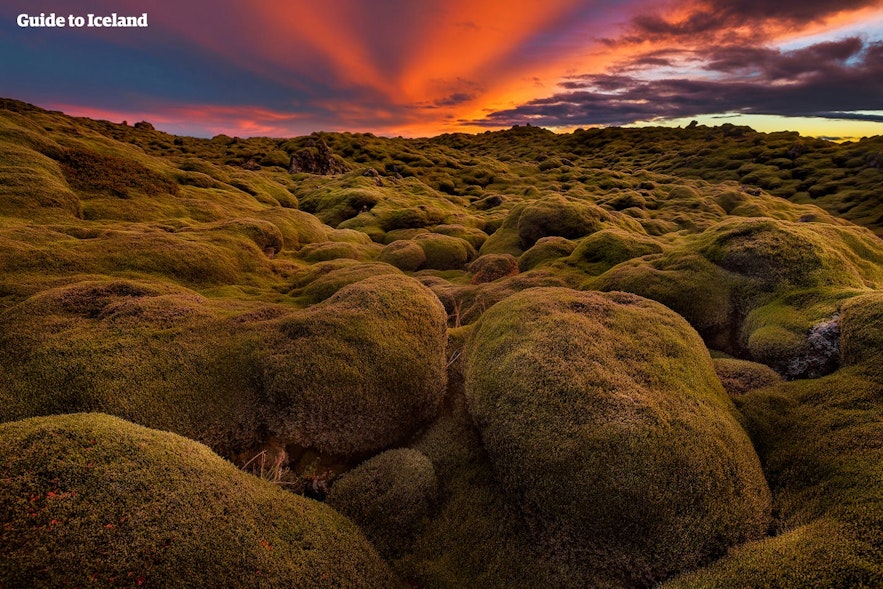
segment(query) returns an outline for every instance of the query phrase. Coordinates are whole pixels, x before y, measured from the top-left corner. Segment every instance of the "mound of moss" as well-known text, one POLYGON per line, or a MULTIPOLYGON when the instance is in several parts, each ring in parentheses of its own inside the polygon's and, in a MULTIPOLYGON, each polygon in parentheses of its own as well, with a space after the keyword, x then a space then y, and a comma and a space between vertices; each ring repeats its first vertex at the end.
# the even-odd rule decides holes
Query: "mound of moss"
POLYGON ((0 461, 4 465, 0 486, 0 584, 11 587, 38 586, 146 586, 187 587, 200 586, 251 587, 396 587, 392 574, 355 525, 326 506, 285 492, 273 484, 243 473, 199 443, 168 433, 149 429, 103 414, 75 414, 30 419, 0 425, 0 461))
MULTIPOLYGON (((821 379, 798 380, 754 391, 735 399, 761 458, 773 495, 773 537, 745 544, 712 565, 674 580, 672 587, 875 587, 883 585, 883 495, 880 491, 883 474, 883 416, 879 370, 879 339, 864 351, 869 355, 863 359, 851 355, 855 363, 821 379)), ((874 294, 856 298, 852 304, 862 308, 874 294)))
POLYGON ((541 238, 518 258, 518 263, 520 271, 526 271, 534 268, 546 262, 569 256, 575 248, 575 244, 566 238, 554 236, 550 236, 541 238))
POLYGON ((879 376, 883 373, 883 366, 879 363, 883 357, 883 292, 875 291, 848 300, 841 306, 840 330, 841 334, 840 349, 842 364, 846 366, 859 366, 879 376))
POLYGON ((422 246, 410 240, 398 240, 390 243, 381 251, 378 260, 396 267, 404 271, 415 271, 421 268, 426 262, 426 255, 422 246))
POLYGON ((385 558, 395 558, 407 550, 437 501, 438 485, 432 462, 416 449, 396 449, 384 452, 368 460, 336 481, 327 499, 328 504, 357 523, 365 535, 385 558))
POLYGON ((414 242, 422 248, 425 256, 424 267, 428 269, 443 270, 461 269, 476 256, 476 251, 469 242, 462 238, 432 233, 416 235, 414 242))
POLYGON ((606 228, 590 235, 579 242, 568 258, 568 262, 582 269, 590 274, 600 274, 622 262, 649 254, 660 253, 663 248, 651 238, 616 228, 606 228))
POLYGON ((526 250, 535 244, 540 238, 554 235, 570 239, 577 238, 601 229, 601 223, 608 218, 607 213, 599 207, 585 203, 570 201, 561 197, 549 197, 528 204, 519 215, 517 225, 521 248, 526 250))
POLYGON ((265 334, 258 356, 261 390, 266 405, 270 430, 291 442, 332 454, 361 454, 386 448, 401 440, 436 413, 445 387, 446 312, 435 294, 415 280, 396 273, 368 278, 342 288, 329 298, 303 311, 280 319, 276 329, 265 334))
POLYGON ((234 317, 259 312, 281 312, 269 306, 241 303, 237 305, 210 300, 193 291, 162 282, 99 279, 47 289, 0 313, 0 363, 5 367, 0 376, 0 422, 41 415, 79 411, 102 411, 145 425, 172 431, 203 442, 222 453, 255 443, 262 427, 246 325, 234 317))
POLYGON ((472 275, 472 283, 477 284, 491 282, 507 276, 513 275, 519 273, 518 262, 514 256, 507 254, 488 254, 477 258, 469 267, 469 271, 472 275))
POLYGON ((721 387, 701 339, 681 317, 657 303, 624 293, 588 293, 559 288, 538 288, 517 293, 488 310, 477 323, 466 352, 466 390, 471 410, 494 468, 506 489, 515 496, 548 550, 570 577, 582 578, 585 584, 604 582, 644 585, 701 565, 725 553, 732 546, 764 535, 769 517, 769 491, 752 444, 735 419, 733 406, 721 387))
POLYGON ((730 358, 715 358, 714 363, 714 368, 725 390, 731 395, 741 395, 753 390, 778 384, 782 381, 782 377, 774 370, 765 364, 730 358))
POLYGON ((332 269, 311 281, 299 291, 301 300, 309 304, 315 304, 328 298, 347 285, 352 284, 371 277, 385 275, 400 274, 399 270, 389 264, 379 263, 356 263, 332 269))

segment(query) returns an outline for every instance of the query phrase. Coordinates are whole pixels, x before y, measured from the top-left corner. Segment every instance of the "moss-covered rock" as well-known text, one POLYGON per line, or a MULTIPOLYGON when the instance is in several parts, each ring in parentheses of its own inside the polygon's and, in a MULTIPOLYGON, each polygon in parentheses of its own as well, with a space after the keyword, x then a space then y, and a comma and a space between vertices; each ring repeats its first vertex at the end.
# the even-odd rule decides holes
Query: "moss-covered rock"
POLYGON ((77 414, 29 419, 0 425, 0 461, 4 465, 0 488, 0 512, 4 526, 0 539, 0 584, 7 586, 126 586, 159 585, 169 587, 215 586, 236 587, 292 586, 301 587, 396 587, 392 574, 354 524, 322 504, 287 493, 272 484, 241 472, 200 444, 170 433, 149 429, 101 414, 77 414))
POLYGON ((398 442, 435 414, 444 391, 445 369, 446 313, 435 295, 416 280, 395 274, 369 278, 341 288, 332 297, 299 313, 280 319, 276 334, 268 333, 259 353, 261 389, 268 405, 268 421, 271 432, 291 442, 332 454, 359 454, 377 451, 398 442))
POLYGON ((655 302, 622 293, 601 294, 552 288, 524 290, 489 309, 477 323, 467 351, 466 388, 471 411, 495 469, 504 486, 516 497, 543 540, 570 576, 579 573, 587 584, 608 582, 644 585, 699 565, 726 552, 729 547, 763 535, 769 516, 769 491, 750 441, 733 416, 733 407, 721 387, 700 337, 679 316, 655 302))
POLYGON ((418 235, 414 238, 414 242, 422 248, 426 258, 424 265, 425 269, 444 270, 461 269, 476 256, 475 250, 469 242, 461 238, 431 233, 418 235))
POLYGON ((703 337, 710 347, 727 350, 739 336, 739 326, 733 318, 739 311, 733 299, 735 278, 699 255, 686 253, 679 255, 666 255, 631 260, 618 265, 597 278, 587 282, 585 287, 605 291, 627 291, 658 301, 682 315, 703 337))
POLYGON ((729 271, 749 277, 770 289, 823 284, 863 287, 866 280, 880 280, 880 268, 867 263, 883 259, 883 246, 868 233, 852 228, 844 228, 823 224, 792 223, 770 219, 730 218, 705 231, 698 245, 704 256, 712 262, 729 271))
POLYGON ((519 269, 523 272, 534 268, 546 262, 569 256, 577 246, 572 241, 562 237, 554 236, 550 236, 541 238, 518 258, 519 269))
POLYGON ((473 276, 472 283, 477 284, 491 282, 507 276, 513 275, 519 273, 518 262, 514 256, 507 254, 489 254, 480 257, 469 266, 469 271, 473 276))
POLYGON ((869 370, 875 361, 864 361, 819 379, 798 380, 750 392, 736 400, 762 461, 773 493, 775 518, 770 525, 776 536, 745 544, 710 566, 673 580, 672 587, 877 587, 883 583, 883 496, 879 491, 883 474, 883 418, 880 405, 880 381, 869 370))
POLYGON ((297 291, 301 300, 308 304, 314 304, 327 299, 346 286, 374 276, 391 275, 398 275, 402 273, 396 268, 386 263, 356 263, 333 269, 311 281, 305 286, 297 291))
POLYGON ((254 383, 254 367, 249 353, 247 326, 235 317, 255 312, 278 316, 284 311, 265 305, 232 305, 207 299, 195 292, 168 283, 102 279, 84 281, 48 289, 0 313, 0 363, 5 368, 0 375, 0 422, 39 415, 85 411, 103 411, 141 424, 175 432, 203 442, 222 454, 255 443, 262 429, 261 409, 254 383))
POLYGON ((361 260, 367 258, 366 252, 358 246, 350 243, 342 242, 327 242, 308 244, 299 250, 298 255, 307 262, 316 262, 333 260, 338 259, 348 259, 361 260))
POLYGON ((601 223, 608 218, 607 212, 597 206, 579 202, 573 202, 561 197, 549 197, 528 204, 519 215, 517 225, 521 248, 526 250, 535 244, 538 239, 548 236, 555 235, 570 239, 577 238, 601 229, 601 223))
POLYGON ((581 240, 569 257, 568 262, 592 274, 601 274, 619 263, 642 256, 662 252, 662 247, 651 238, 616 228, 607 228, 596 232, 581 240))
POLYGON ((378 260, 396 267, 404 271, 412 272, 421 268, 426 263, 426 255, 423 247, 413 241, 407 240, 396 240, 384 247, 379 256, 378 260))
POLYGON ((439 225, 433 228, 431 232, 456 237, 467 240, 475 250, 479 250, 487 239, 488 235, 480 229, 473 227, 468 227, 457 224, 450 224, 446 225, 439 225))
POLYGON ((782 381, 782 377, 770 367, 764 364, 731 358, 717 358, 713 360, 715 370, 725 390, 731 395, 741 395, 753 390, 777 384, 782 381))
POLYGON ((416 449, 396 449, 384 452, 368 460, 336 481, 327 499, 328 504, 357 523, 368 538, 385 558, 395 558, 407 550, 437 502, 438 484, 432 462, 416 449))
POLYGON ((840 347, 842 362, 845 366, 862 366, 879 375, 883 373, 881 362, 883 358, 883 292, 877 291, 847 300, 841 307, 840 330, 841 334, 840 347))

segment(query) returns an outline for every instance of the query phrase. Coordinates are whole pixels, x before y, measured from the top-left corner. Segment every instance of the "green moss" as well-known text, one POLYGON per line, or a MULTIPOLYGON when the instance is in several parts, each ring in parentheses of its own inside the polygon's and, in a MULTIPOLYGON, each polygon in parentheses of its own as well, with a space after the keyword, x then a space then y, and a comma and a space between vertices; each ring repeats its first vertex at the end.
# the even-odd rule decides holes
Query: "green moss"
POLYGON ((399 270, 392 266, 382 263, 358 263, 347 265, 337 269, 333 269, 312 281, 301 289, 295 290, 291 294, 298 296, 305 304, 314 304, 327 299, 346 286, 374 276, 402 274, 399 270))
POLYGON ((25 218, 53 215, 61 217, 82 217, 82 206, 79 198, 71 189, 63 175, 60 166, 50 158, 36 151, 5 142, 0 144, 0 204, 0 212, 7 216, 25 218))
POLYGON ((842 362, 844 366, 863 366, 873 374, 879 375, 883 373, 880 361, 883 353, 883 293, 878 291, 847 300, 842 306, 840 325, 841 335, 840 346, 842 362))
POLYGON ((271 257, 281 251, 284 246, 284 239, 282 233, 276 225, 267 221, 249 218, 218 222, 205 226, 188 228, 192 230, 203 231, 225 231, 244 236, 253 241, 260 250, 271 257))
POLYGON ((295 249, 300 245, 325 241, 327 237, 327 229, 316 217, 301 211, 284 208, 270 208, 259 212, 256 216, 272 223, 281 231, 287 249, 295 249))
POLYGON ((518 262, 515 257, 507 254, 489 254, 480 257, 469 266, 469 272, 473 275, 472 282, 474 284, 492 282, 501 278, 513 275, 519 273, 518 262))
POLYGON ((418 244, 412 241, 401 240, 397 240, 384 247, 378 258, 379 262, 384 262, 405 271, 413 272, 423 267, 426 262, 426 255, 423 248, 418 244))
POLYGON ((329 505, 355 522, 384 557, 390 559, 401 555, 408 549, 434 508, 437 500, 438 484, 432 462, 419 451, 411 449, 397 449, 384 452, 368 460, 336 481, 327 499, 329 505))
POLYGON ((583 293, 566 289, 531 289, 510 297, 487 311, 477 324, 467 351, 466 384, 469 406, 495 469, 505 488, 516 497, 558 565, 585 583, 647 584, 704 563, 737 544, 763 535, 769 516, 769 492, 756 455, 714 373, 711 361, 700 338, 680 317, 656 303, 632 295, 583 293))
POLYGON ((616 228, 609 228, 596 232, 581 240, 569 257, 568 262, 591 274, 600 274, 622 262, 649 254, 659 253, 663 250, 660 245, 650 238, 621 230, 616 228))
POLYGON ((344 287, 330 298, 300 313, 279 320, 276 333, 267 333, 257 361, 270 430, 291 442, 331 454, 359 454, 383 449, 404 438, 436 413, 444 390, 445 336, 446 314, 434 294, 415 280, 394 274, 369 278, 344 287))
POLYGON ((773 538, 747 544, 720 561, 704 569, 683 576, 663 585, 666 589, 682 587, 691 589, 696 588, 764 587, 772 589, 783 589, 799 587, 826 587, 830 588, 873 587, 883 583, 883 571, 880 567, 878 557, 863 539, 852 530, 835 521, 819 520, 773 538))
MULTIPOLYGON (((5 368, 0 378, 0 422, 33 416, 78 411, 104 411, 153 427, 174 431, 205 443, 222 453, 254 444, 261 428, 260 405, 252 382, 255 370, 249 358, 246 330, 231 318, 226 304, 213 303, 192 291, 155 281, 149 283, 118 280, 92 280, 46 290, 0 314, 0 360, 5 368)), ((239 313, 263 310, 253 305, 239 305, 239 313)))
POLYGON ((768 366, 754 362, 730 358, 714 358, 714 365, 715 370, 725 390, 731 395, 741 395, 753 390, 777 384, 782 381, 781 376, 768 366))
POLYGON ((384 237, 383 243, 387 245, 399 240, 413 240, 417 235, 429 233, 429 230, 424 228, 420 228, 416 229, 397 229, 387 232, 384 237))
POLYGON ((773 493, 775 518, 772 529, 777 533, 775 537, 745 545, 709 567, 676 580, 672 585, 681 587, 721 587, 744 586, 785 587, 874 587, 883 583, 883 498, 880 493, 883 459, 879 379, 868 377, 867 366, 872 360, 815 380, 799 380, 752 392, 737 399, 763 463, 773 493))
POLYGON ((469 242, 475 250, 479 250, 487 239, 488 235, 480 229, 473 227, 466 227, 462 225, 455 224, 451 225, 439 225, 433 228, 431 232, 460 238, 469 242))
POLYGON ((725 269, 757 280, 768 288, 775 288, 784 286, 835 285, 862 287, 867 280, 880 280, 879 268, 869 268, 855 253, 859 248, 866 249, 864 259, 868 261, 868 253, 873 252, 871 259, 881 258, 883 246, 852 228, 842 228, 820 224, 789 223, 770 219, 729 219, 708 230, 700 243, 702 253, 711 261, 725 269), (849 240, 845 238, 847 234, 853 234, 849 240))
POLYGON ((242 472, 200 444, 169 433, 152 430, 101 414, 79 414, 32 419, 0 425, 0 458, 4 465, 4 477, 0 483, 0 507, 4 528, 0 540, 0 583, 10 586, 51 586, 99 584, 105 586, 159 585, 173 587, 201 586, 396 587, 392 574, 354 525, 324 505, 296 496, 242 472))
POLYGON ((562 237, 552 236, 541 238, 518 258, 519 269, 523 272, 539 266, 547 262, 565 257, 570 255, 576 247, 573 242, 562 237))
POLYGON ((370 259, 368 252, 354 244, 343 242, 330 242, 326 242, 309 244, 300 249, 298 253, 299 257, 308 262, 314 262, 327 261, 337 259, 346 259, 361 260, 370 259))
POLYGON ((702 257, 694 254, 664 255, 657 258, 646 258, 629 261, 616 266, 596 279, 587 282, 585 287, 606 291, 620 290, 630 292, 658 301, 682 315, 703 337, 710 347, 726 350, 732 350, 734 340, 738 339, 738 328, 733 319, 737 311, 732 294, 736 282, 732 277, 702 257))
POLYGON ((526 206, 518 217, 517 225, 521 248, 525 250, 534 245, 539 238, 554 235, 571 239, 584 236, 601 228, 601 222, 608 218, 607 213, 598 207, 584 203, 569 201, 560 197, 549 197, 531 203, 526 206))
POLYGON ((431 233, 418 235, 414 238, 414 242, 422 248, 426 258, 423 266, 428 269, 443 270, 461 269, 476 256, 475 250, 465 239, 431 233))

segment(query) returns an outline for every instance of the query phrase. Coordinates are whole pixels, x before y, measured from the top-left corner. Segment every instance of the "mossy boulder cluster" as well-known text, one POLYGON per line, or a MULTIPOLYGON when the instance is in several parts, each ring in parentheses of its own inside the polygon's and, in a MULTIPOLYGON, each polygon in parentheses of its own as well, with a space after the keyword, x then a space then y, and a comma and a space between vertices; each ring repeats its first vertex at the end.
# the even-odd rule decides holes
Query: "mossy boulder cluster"
POLYGON ((593 579, 643 586, 724 553, 731 546, 763 536, 769 520, 770 494, 754 449, 734 416, 734 410, 715 376, 710 357, 698 335, 681 317, 657 303, 626 293, 601 294, 543 287, 521 292, 492 307, 478 322, 467 349, 466 394, 481 437, 504 488, 516 498, 540 537, 561 560, 560 566, 580 569, 569 574, 590 584, 593 579))
POLYGON ((138 426, 111 416, 93 413, 34 418, 0 425, 0 460, 4 466, 0 487, 0 510, 4 519, 0 543, 0 584, 11 587, 38 586, 198 586, 397 587, 395 577, 356 525, 329 508, 244 473, 201 444, 179 436, 138 426))
POLYGON ((883 401, 883 263, 880 137, 842 144, 727 125, 681 129, 598 129, 559 134, 528 126, 476 135, 452 134, 426 139, 379 138, 370 134, 320 133, 298 138, 174 137, 151 127, 72 118, 9 99, 0 104, 0 586, 459 587, 883 587, 883 401))

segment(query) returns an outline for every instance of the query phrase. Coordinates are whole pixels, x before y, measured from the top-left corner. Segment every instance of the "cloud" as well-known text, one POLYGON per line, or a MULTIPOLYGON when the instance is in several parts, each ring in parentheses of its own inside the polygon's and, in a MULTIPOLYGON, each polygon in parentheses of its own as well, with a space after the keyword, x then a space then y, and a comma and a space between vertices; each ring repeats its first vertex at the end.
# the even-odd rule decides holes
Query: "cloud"
POLYGON ((879 0, 839 0, 835 2, 828 0, 776 0, 771 2, 767 0, 690 0, 676 4, 667 14, 657 12, 635 16, 631 21, 632 35, 623 38, 628 41, 647 40, 666 38, 689 37, 700 35, 729 36, 736 29, 750 26, 754 35, 759 34, 758 27, 804 26, 813 23, 823 22, 839 14, 881 5, 879 0))
POLYGON ((584 125, 618 125, 641 121, 668 119, 727 112, 874 121, 883 120, 879 114, 863 111, 883 111, 883 43, 865 43, 856 37, 834 42, 825 42, 788 52, 771 49, 736 46, 713 48, 704 55, 693 55, 706 63, 706 78, 688 78, 643 79, 638 75, 615 75, 607 74, 576 76, 560 84, 565 91, 509 109, 494 112, 475 124, 486 126, 504 126, 527 123, 555 127, 568 127, 584 125))

